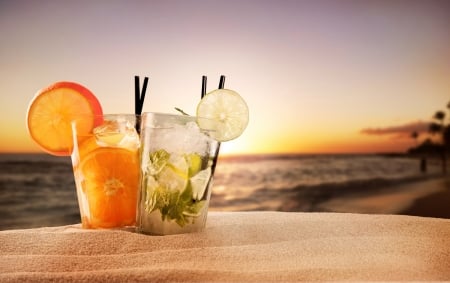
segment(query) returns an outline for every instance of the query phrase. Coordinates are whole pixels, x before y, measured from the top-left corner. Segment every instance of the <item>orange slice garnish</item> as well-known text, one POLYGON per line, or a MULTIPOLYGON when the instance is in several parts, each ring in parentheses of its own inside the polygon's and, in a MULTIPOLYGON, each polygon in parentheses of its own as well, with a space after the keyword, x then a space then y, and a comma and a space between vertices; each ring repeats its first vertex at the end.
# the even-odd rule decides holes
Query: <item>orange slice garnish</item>
POLYGON ((53 155, 62 156, 66 156, 70 155, 73 147, 72 128, 72 122, 76 120, 77 134, 80 136, 90 133, 95 126, 101 123, 102 108, 99 102, 92 92, 83 86, 73 82, 58 82, 38 91, 28 107, 27 116, 27 128, 30 135, 35 142, 45 151, 53 155))
POLYGON ((110 148, 106 147, 97 149, 88 154, 80 164, 80 169, 84 177, 83 185, 83 190, 87 197, 88 201, 90 214, 89 225, 92 228, 105 228, 132 225, 135 225, 137 195, 139 178, 139 163, 138 152, 120 148, 110 148))

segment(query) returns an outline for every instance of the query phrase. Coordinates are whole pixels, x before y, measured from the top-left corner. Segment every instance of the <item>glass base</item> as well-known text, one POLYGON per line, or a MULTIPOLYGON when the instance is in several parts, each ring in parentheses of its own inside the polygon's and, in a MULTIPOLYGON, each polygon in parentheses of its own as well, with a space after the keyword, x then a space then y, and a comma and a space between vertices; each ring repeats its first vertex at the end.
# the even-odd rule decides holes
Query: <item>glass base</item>
POLYGON ((167 235, 189 233, 199 232, 203 231, 206 223, 207 213, 207 209, 204 209, 202 213, 197 217, 192 217, 188 224, 181 226, 173 220, 162 220, 161 213, 157 210, 149 214, 147 213, 143 214, 139 220, 138 226, 136 227, 136 231, 140 233, 151 235, 167 235))

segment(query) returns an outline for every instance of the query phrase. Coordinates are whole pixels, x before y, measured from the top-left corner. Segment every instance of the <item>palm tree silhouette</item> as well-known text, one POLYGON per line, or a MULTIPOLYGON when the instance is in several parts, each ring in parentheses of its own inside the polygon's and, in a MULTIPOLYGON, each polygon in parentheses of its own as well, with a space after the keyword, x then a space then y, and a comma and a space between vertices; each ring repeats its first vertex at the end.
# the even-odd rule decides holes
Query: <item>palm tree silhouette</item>
MULTIPOLYGON (((421 151, 420 147, 422 147, 425 153, 428 151, 430 153, 431 148, 436 148, 440 155, 442 160, 442 170, 443 174, 446 174, 447 168, 447 156, 450 152, 450 118, 448 123, 446 123, 446 112, 438 110, 432 117, 433 121, 429 125, 428 131, 431 136, 438 136, 438 142, 436 143, 429 138, 422 142, 422 145, 419 146, 418 143, 419 132, 415 131, 411 133, 411 138, 416 139, 416 150, 421 151)), ((424 154, 421 159, 421 164, 425 164, 425 172, 426 170, 426 157, 424 154)), ((450 102, 448 102, 446 106, 449 111, 449 119, 450 117, 450 102)))
MULTIPOLYGON (((426 173, 427 169, 427 161, 425 155, 421 154, 422 155, 420 159, 420 168, 421 172, 426 173)), ((416 148, 419 148, 419 141, 418 143, 419 132, 415 131, 414 130, 411 134, 411 139, 412 137, 415 141, 416 148)))
POLYGON ((418 141, 419 133, 416 131, 415 131, 411 133, 411 139, 412 137, 415 141, 417 147, 418 144, 418 141))
MULTIPOLYGON (((436 121, 437 122, 432 122, 429 126, 429 132, 433 135, 439 134, 442 142, 441 148, 440 152, 442 161, 442 171, 445 175, 446 174, 447 160, 447 151, 448 145, 450 141, 450 131, 448 125, 446 128, 445 123, 445 112, 441 111, 437 111, 434 115, 433 117, 436 121)), ((450 102, 446 105, 448 106, 446 107, 450 109, 450 102)))
POLYGON ((441 132, 442 126, 439 124, 435 122, 431 122, 429 126, 429 132, 433 135, 439 134, 441 132))

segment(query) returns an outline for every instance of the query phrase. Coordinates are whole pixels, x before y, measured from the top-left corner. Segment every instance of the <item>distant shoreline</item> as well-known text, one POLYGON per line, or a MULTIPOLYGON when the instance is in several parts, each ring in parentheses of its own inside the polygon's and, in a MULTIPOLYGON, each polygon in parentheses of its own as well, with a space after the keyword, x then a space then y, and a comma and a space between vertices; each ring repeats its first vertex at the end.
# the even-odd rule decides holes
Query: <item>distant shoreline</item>
MULTIPOLYGON (((349 153, 335 153, 331 152, 317 153, 303 153, 295 152, 291 153, 285 152, 287 153, 241 153, 219 154, 219 160, 236 159, 253 159, 257 160, 264 159, 276 159, 295 158, 304 157, 327 156, 332 156, 349 157, 356 156, 354 157, 369 156, 380 156, 390 158, 408 158, 419 159, 423 157, 416 154, 412 154, 405 152, 389 152, 355 153, 347 152, 349 153)), ((52 158, 70 158, 70 156, 55 156, 48 154, 44 152, 0 152, 0 158, 4 158, 8 156, 24 156, 22 157, 31 156, 46 156, 52 158)), ((440 161, 440 156, 428 155, 426 159, 435 161, 440 161)))
POLYGON ((444 182, 445 189, 428 195, 420 198, 416 199, 411 206, 404 210, 400 212, 400 214, 429 217, 444 218, 450 218, 450 177, 446 177, 443 182, 444 182))
MULTIPOLYGON (((269 152, 265 153, 226 153, 221 154, 225 157, 246 156, 269 156, 267 157, 274 156, 317 156, 323 155, 354 156, 374 155, 385 156, 415 156, 404 152, 353 152, 355 153, 349 152, 310 152, 312 153, 304 152, 272 152, 272 153, 269 152)), ((50 155, 44 152, 0 152, 0 155, 50 155)))
POLYGON ((324 211, 385 214, 401 214, 427 217, 450 218, 450 177, 441 175, 436 177, 424 180, 390 186, 383 188, 362 190, 352 194, 350 193, 346 195, 338 196, 317 203, 316 209, 324 211))

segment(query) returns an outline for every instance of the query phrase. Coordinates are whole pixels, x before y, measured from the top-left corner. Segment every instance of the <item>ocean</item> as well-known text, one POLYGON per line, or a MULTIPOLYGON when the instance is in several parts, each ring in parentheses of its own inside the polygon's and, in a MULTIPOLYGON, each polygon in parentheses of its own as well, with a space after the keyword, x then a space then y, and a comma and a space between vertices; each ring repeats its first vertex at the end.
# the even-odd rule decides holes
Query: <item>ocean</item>
MULTIPOLYGON (((368 190, 373 190, 433 178, 439 174, 440 166, 438 162, 429 162, 427 173, 421 173, 418 159, 404 156, 368 155, 254 155, 248 156, 220 157, 216 168, 210 206, 211 210, 226 211, 274 210, 279 211, 323 211, 319 204, 336 196, 340 197, 368 190)), ((66 225, 80 222, 75 186, 70 157, 56 157, 44 154, 0 154, 0 226, 0 230, 8 229, 66 225)))

